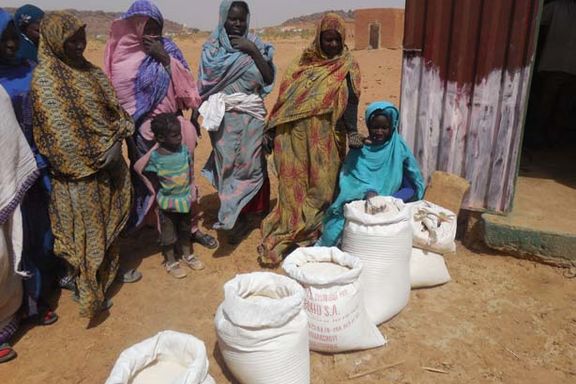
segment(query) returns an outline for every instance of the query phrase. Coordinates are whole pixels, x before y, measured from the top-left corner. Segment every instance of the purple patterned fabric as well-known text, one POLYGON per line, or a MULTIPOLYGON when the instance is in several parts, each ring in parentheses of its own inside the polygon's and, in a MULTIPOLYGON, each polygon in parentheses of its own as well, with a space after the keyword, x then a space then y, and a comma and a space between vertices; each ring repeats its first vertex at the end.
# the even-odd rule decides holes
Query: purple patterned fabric
MULTIPOLYGON (((162 64, 150 56, 147 56, 140 65, 135 85, 137 98, 136 101, 136 110, 132 117, 138 126, 144 117, 151 111, 165 98, 169 88, 170 82, 170 75, 163 66, 162 64)), ((139 0, 134 2, 127 12, 123 14, 122 19, 127 19, 134 16, 146 16, 156 21, 162 26, 164 21, 162 14, 155 4, 148 0, 139 0)), ((185 68, 190 69, 181 51, 171 39, 163 37, 162 40, 165 51, 172 57, 180 62, 185 68)))
POLYGON ((4 328, 0 329, 0 344, 6 343, 9 342, 12 337, 16 332, 18 330, 19 324, 20 321, 19 316, 15 315, 11 320, 4 328))

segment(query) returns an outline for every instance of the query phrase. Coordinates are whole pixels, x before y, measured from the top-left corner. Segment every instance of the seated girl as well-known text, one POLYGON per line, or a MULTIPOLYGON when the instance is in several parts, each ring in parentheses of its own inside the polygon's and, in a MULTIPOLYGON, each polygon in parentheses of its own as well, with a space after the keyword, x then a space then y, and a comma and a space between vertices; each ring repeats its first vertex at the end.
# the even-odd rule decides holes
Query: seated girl
POLYGON ((334 202, 325 213, 323 227, 323 234, 317 245, 322 246, 336 246, 339 242, 345 224, 344 211, 344 205, 352 201, 371 198, 378 195, 383 196, 393 196, 408 202, 422 199, 425 188, 424 181, 415 158, 397 131, 399 122, 399 111, 393 104, 383 101, 378 101, 369 105, 365 112, 365 120, 368 126, 369 136, 363 148, 350 150, 340 172, 339 181, 339 194, 334 202))

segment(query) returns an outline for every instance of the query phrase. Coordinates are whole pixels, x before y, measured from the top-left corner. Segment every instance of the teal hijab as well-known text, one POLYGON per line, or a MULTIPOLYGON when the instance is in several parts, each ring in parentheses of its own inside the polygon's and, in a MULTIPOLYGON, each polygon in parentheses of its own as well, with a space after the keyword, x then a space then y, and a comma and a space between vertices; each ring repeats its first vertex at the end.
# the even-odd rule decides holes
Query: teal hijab
POLYGON ((367 144, 362 148, 350 150, 342 167, 339 178, 339 193, 335 201, 328 209, 325 215, 323 234, 318 245, 325 246, 335 246, 339 241, 345 222, 343 211, 344 205, 352 201, 363 199, 367 191, 374 191, 383 196, 390 196, 397 192, 402 186, 403 178, 408 178, 415 190, 415 199, 420 200, 424 197, 425 183, 417 162, 412 153, 398 132, 399 118, 399 111, 393 104, 385 101, 378 101, 370 104, 365 111, 365 120, 368 125, 373 117, 379 115, 385 115, 391 124, 392 132, 390 139, 381 145, 367 144))

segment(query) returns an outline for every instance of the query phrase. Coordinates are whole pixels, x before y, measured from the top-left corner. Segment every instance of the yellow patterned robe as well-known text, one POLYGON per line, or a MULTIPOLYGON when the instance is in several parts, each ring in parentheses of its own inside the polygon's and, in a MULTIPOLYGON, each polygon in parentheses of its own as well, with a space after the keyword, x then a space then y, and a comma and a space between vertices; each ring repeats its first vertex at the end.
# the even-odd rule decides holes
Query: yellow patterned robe
POLYGON ((118 270, 119 254, 115 242, 128 218, 131 202, 131 186, 127 165, 122 161, 113 175, 107 171, 98 169, 96 163, 107 150, 133 133, 134 125, 129 115, 122 109, 106 76, 100 69, 87 62, 80 68, 70 66, 64 53, 64 42, 85 26, 74 16, 59 11, 45 17, 41 26, 39 57, 40 63, 35 70, 32 83, 34 137, 39 150, 50 161, 52 176, 52 189, 50 207, 51 224, 55 239, 54 251, 56 255, 65 259, 75 271, 80 301, 80 314, 85 317, 92 317, 100 311, 107 290, 113 281, 118 270))
POLYGON ((258 250, 260 263, 269 266, 277 266, 292 247, 310 245, 318 239, 325 210, 333 200, 340 166, 345 154, 345 131, 336 128, 348 104, 349 90, 360 97, 360 71, 358 65, 345 45, 345 25, 342 19, 334 14, 327 14, 318 27, 315 40, 287 70, 281 84, 278 99, 269 117, 268 129, 275 128, 274 155, 275 166, 279 179, 279 196, 278 203, 273 211, 262 223, 261 230, 263 238, 258 250), (321 49, 320 40, 321 31, 334 30, 340 34, 344 50, 339 56, 328 59, 321 49), (352 91, 348 86, 346 76, 350 76, 352 91))

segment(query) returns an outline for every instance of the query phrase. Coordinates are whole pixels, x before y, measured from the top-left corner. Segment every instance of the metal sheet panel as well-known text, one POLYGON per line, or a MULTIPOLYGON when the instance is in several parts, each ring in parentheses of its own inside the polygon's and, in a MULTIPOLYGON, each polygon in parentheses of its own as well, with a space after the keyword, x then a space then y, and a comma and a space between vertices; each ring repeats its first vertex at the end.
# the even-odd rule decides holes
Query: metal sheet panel
POLYGON ((528 88, 534 57, 536 26, 540 4, 540 0, 406 0, 401 112, 401 133, 419 161, 426 178, 435 170, 442 170, 462 176, 471 181, 471 190, 464 204, 464 208, 505 212, 511 208, 522 134, 523 119, 528 98, 528 88))

